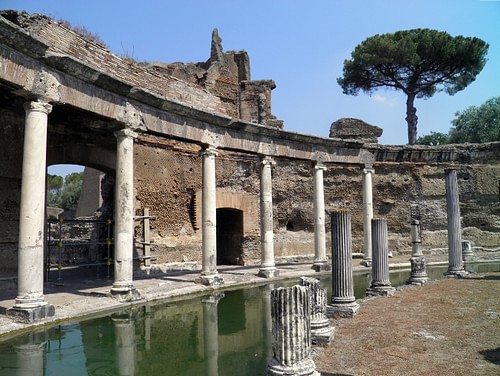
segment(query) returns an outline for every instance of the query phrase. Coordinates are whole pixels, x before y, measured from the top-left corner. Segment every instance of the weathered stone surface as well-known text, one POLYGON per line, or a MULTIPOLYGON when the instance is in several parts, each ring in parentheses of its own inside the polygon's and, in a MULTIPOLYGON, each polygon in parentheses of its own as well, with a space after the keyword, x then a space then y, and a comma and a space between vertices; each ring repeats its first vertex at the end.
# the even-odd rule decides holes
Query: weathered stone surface
POLYGON ((366 294, 369 296, 389 296, 394 294, 395 289, 391 284, 389 277, 389 251, 387 235, 387 223, 386 219, 380 218, 372 219, 372 239, 373 253, 372 276, 371 286, 367 289, 366 294))
POLYGON ((307 375, 319 376, 319 374, 315 369, 315 364, 311 357, 311 341, 310 290, 306 287, 297 285, 289 288, 278 288, 271 291, 271 309, 273 342, 272 346, 273 350, 273 357, 268 366, 268 375, 278 376, 279 375, 294 375, 298 376, 307 375))
POLYGON ((332 123, 330 129, 329 137, 347 139, 354 139, 366 142, 376 143, 384 131, 379 127, 371 125, 361 120, 352 118, 342 118, 332 123))
POLYGON ((300 277, 300 285, 310 288, 310 299, 311 321, 311 339, 313 344, 324 345, 330 343, 333 339, 335 329, 331 326, 326 314, 327 310, 327 297, 326 290, 322 288, 318 279, 307 277, 300 277))
POLYGON ((332 294, 331 303, 327 308, 328 316, 352 317, 356 314, 359 308, 359 304, 355 302, 352 268, 351 220, 351 212, 344 210, 336 210, 331 213, 331 220, 332 226, 331 230, 332 246, 332 294))

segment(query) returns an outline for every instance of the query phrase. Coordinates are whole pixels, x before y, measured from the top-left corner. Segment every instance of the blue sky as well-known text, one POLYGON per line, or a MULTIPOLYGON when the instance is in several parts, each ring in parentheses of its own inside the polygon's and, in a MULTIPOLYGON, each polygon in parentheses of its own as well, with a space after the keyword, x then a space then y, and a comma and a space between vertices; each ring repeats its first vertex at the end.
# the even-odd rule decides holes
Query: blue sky
POLYGON ((99 35, 114 53, 131 55, 137 60, 171 62, 195 62, 208 60, 212 29, 218 27, 224 50, 246 50, 250 57, 252 79, 274 79, 277 85, 272 98, 273 113, 284 122, 287 130, 327 137, 332 122, 343 117, 354 117, 383 128, 384 132, 380 140, 383 144, 407 144, 407 131, 405 119, 405 97, 398 92, 382 90, 371 96, 361 93, 357 96, 344 95, 335 80, 342 75, 342 65, 356 45, 373 35, 415 28, 431 28, 457 35, 480 37, 490 45, 487 64, 476 80, 468 88, 452 96, 440 92, 427 100, 417 100, 418 136, 434 131, 447 132, 456 111, 481 104, 491 97, 500 95, 500 0, 430 0, 408 1, 397 0, 317 1, 279 0, 213 0, 209 1, 99 0, 74 1, 62 0, 0 0, 1 8, 42 13, 58 19, 66 19, 74 25, 83 26, 99 35))

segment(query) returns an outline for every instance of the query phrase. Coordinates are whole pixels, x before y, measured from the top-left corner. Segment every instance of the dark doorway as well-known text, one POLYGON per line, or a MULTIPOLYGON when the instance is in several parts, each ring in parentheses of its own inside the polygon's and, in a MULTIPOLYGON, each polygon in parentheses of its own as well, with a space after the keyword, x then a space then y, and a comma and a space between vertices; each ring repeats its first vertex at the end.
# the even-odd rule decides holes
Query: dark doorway
POLYGON ((243 238, 243 211, 237 209, 225 208, 217 209, 216 227, 217 229, 217 265, 241 265, 242 242, 243 238))

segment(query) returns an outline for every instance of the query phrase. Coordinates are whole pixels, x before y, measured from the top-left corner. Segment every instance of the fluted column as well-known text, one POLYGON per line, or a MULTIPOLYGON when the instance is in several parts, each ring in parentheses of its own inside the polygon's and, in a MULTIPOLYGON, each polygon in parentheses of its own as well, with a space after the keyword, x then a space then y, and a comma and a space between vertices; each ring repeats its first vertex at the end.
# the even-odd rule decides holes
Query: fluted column
POLYGON ((418 205, 414 204, 410 206, 411 222, 411 231, 410 231, 412 246, 412 255, 410 260, 411 264, 411 274, 407 283, 420 285, 426 283, 428 279, 426 271, 426 267, 425 258, 422 251, 421 240, 420 211, 418 205))
POLYGON ((373 217, 373 205, 372 182, 372 174, 375 172, 373 168, 363 168, 363 175, 362 187, 363 193, 362 192, 363 201, 363 232, 364 236, 363 247, 363 259, 361 264, 366 266, 370 266, 372 261, 372 247, 371 224, 371 220, 373 217))
POLYGON ((326 256, 326 246, 325 223, 324 183, 323 178, 323 172, 326 171, 326 166, 318 163, 314 166, 313 186, 314 206, 313 204, 314 214, 314 240, 315 256, 312 268, 317 272, 331 269, 326 256))
POLYGON ((274 289, 271 293, 271 314, 273 322, 273 357, 268 365, 268 375, 310 375, 319 376, 319 374, 315 369, 315 365, 311 355, 310 314, 310 290, 306 287, 297 285, 292 287, 274 289))
POLYGON ((329 316, 351 317, 356 314, 359 308, 359 304, 355 302, 352 268, 352 246, 351 223, 351 213, 346 210, 336 210, 331 213, 332 253, 332 296, 331 303, 327 308, 327 312, 329 316))
POLYGON ((334 332, 334 328, 330 326, 330 322, 326 315, 327 303, 327 294, 325 289, 321 287, 320 282, 318 279, 307 277, 300 277, 300 285, 303 286, 310 288, 311 329, 311 339, 313 344, 317 344, 324 345, 330 343, 333 338, 334 332))
POLYGON ((115 190, 115 241, 114 280, 111 292, 114 296, 120 300, 135 300, 139 298, 139 294, 133 284, 133 255, 134 233, 134 140, 138 134, 128 129, 123 129, 114 133, 117 140, 116 167, 115 190))
POLYGON ((382 295, 384 296, 393 295, 395 290, 392 286, 389 277, 389 263, 388 259, 389 255, 388 238, 387 223, 386 219, 379 218, 377 219, 372 219, 371 226, 372 224, 372 244, 373 248, 372 267, 372 280, 371 285, 367 290, 367 295, 382 295))
POLYGON ((269 157, 264 157, 261 161, 260 197, 261 241, 261 254, 262 259, 260 268, 258 275, 265 278, 277 277, 279 273, 275 266, 274 251, 273 217, 272 190, 272 166, 276 163, 269 157))
POLYGON ((463 267, 460 217, 459 194, 458 190, 457 173, 457 169, 449 168, 451 169, 446 169, 445 176, 446 197, 447 207, 448 237, 448 246, 449 264, 448 269, 445 275, 450 276, 458 276, 466 273, 463 267))
POLYGON ((224 297, 224 293, 218 292, 202 298, 203 312, 203 332, 204 344, 205 360, 204 358, 205 372, 206 376, 219 376, 218 367, 218 358, 219 354, 218 345, 218 302, 224 297))
POLYGON ((215 147, 210 146, 203 150, 201 154, 203 159, 202 166, 202 271, 200 276, 196 281, 205 285, 217 285, 223 283, 223 278, 218 274, 217 267, 216 212, 216 175, 215 158, 217 154, 215 147))
POLYGON ((52 108, 50 104, 32 101, 26 103, 24 107, 26 112, 24 138, 19 229, 18 258, 18 293, 13 307, 6 311, 8 315, 13 317, 17 320, 30 322, 42 319, 55 313, 54 307, 46 302, 43 292, 45 204, 46 158, 47 132, 48 116, 52 108))

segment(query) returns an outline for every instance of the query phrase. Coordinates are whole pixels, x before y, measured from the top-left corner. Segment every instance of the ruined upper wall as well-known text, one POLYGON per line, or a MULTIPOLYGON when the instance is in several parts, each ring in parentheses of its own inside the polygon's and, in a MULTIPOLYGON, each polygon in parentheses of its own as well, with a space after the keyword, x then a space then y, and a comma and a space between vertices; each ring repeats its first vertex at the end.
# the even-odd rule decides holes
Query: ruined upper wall
POLYGON ((111 88, 116 85, 105 76, 111 77, 116 80, 139 87, 167 99, 188 105, 197 108, 223 115, 229 115, 221 99, 197 86, 179 80, 175 78, 153 72, 113 54, 103 46, 86 38, 49 18, 38 14, 30 15, 25 12, 21 13, 13 11, 1 11, 0 15, 17 25, 27 32, 31 37, 35 38, 48 46, 48 51, 44 52, 49 61, 53 55, 52 62, 64 69, 64 60, 60 58, 64 55, 71 56, 96 71, 104 73, 104 75, 93 74, 84 70, 71 72, 79 78, 88 82, 93 79, 98 83, 107 84, 111 88))
MULTIPOLYGON (((240 82, 250 80, 250 66, 248 54, 244 51, 234 52, 223 52, 220 38, 215 28, 212 38, 211 55, 207 62, 186 64, 180 63, 167 64, 159 63, 138 63, 130 59, 122 58, 112 53, 99 43, 85 37, 44 15, 13 11, 1 11, 0 15, 24 30, 30 35, 48 46, 45 56, 56 66, 65 70, 66 66, 61 56, 67 55, 104 74, 100 76, 84 70, 72 72, 86 81, 93 80, 117 91, 125 89, 112 80, 124 83, 126 87, 137 87, 169 100, 211 113, 265 125, 275 125, 276 121, 270 110, 270 90, 265 84, 259 91, 265 93, 267 113, 266 117, 256 117, 240 116, 243 112, 240 107, 240 91, 245 90, 240 87, 240 82), (268 117, 274 121, 266 122, 268 117)), ((253 103, 244 102, 244 106, 258 107, 263 105, 257 101, 263 98, 254 98, 253 103)))

